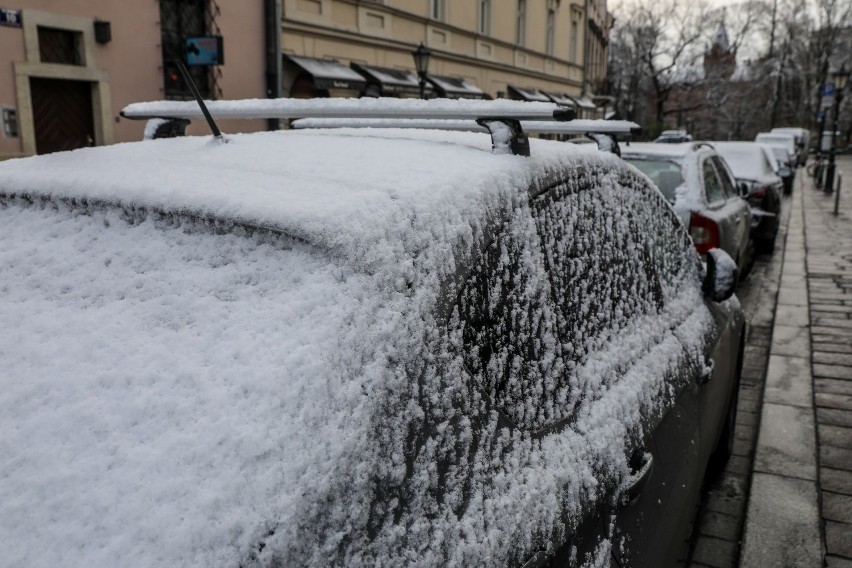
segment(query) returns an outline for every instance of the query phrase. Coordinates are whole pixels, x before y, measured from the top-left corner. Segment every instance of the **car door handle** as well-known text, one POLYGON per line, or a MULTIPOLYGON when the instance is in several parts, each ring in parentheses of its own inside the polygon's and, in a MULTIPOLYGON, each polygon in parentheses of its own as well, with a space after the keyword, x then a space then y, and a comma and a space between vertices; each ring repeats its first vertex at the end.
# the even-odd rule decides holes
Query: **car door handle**
POLYGON ((636 501, 651 477, 653 470, 653 455, 649 452, 642 450, 637 450, 629 462, 634 469, 622 485, 619 494, 619 505, 626 506, 636 501))

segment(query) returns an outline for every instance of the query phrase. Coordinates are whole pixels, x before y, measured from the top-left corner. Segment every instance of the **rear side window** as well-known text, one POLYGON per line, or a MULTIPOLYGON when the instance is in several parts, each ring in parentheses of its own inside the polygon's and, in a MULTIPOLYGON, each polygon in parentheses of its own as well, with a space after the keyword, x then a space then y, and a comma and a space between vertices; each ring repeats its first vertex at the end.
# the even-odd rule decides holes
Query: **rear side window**
POLYGON ((725 194, 726 198, 730 198, 736 196, 736 192, 728 168, 721 158, 715 155, 712 159, 715 166, 725 194))
POLYGON ((710 159, 706 159, 703 163, 702 169, 706 198, 709 203, 711 203, 722 200, 726 198, 723 186, 710 159))
POLYGON ((501 224, 470 271, 457 301, 457 324, 450 329, 461 329, 465 365, 488 408, 495 410, 515 426, 528 431, 538 431, 564 416, 565 385, 560 386, 557 381, 561 371, 555 331, 555 321, 547 277, 537 245, 535 233, 528 215, 517 215, 501 224))

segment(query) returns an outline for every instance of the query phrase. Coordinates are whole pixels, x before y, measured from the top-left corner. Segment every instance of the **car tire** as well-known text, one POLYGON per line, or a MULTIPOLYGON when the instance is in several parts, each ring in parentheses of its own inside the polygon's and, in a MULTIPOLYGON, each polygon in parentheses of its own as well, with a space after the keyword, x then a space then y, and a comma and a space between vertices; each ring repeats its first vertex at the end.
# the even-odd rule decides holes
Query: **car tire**
POLYGON ((715 448, 708 462, 707 472, 711 477, 720 474, 723 470, 733 452, 735 438, 736 420, 740 379, 743 361, 745 334, 745 328, 742 328, 740 346, 736 370, 735 380, 729 397, 724 424, 715 448))
POLYGON ((758 247, 761 253, 767 254, 771 254, 775 251, 776 234, 771 237, 758 240, 758 247))

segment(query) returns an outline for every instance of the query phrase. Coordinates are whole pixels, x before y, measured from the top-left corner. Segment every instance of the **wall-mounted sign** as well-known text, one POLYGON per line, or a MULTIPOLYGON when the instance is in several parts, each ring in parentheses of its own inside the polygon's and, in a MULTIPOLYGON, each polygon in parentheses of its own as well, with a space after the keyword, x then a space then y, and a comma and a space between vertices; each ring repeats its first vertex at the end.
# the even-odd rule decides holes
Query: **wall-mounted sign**
POLYGON ((185 42, 186 64, 192 66, 200 66, 221 65, 224 63, 223 40, 221 36, 204 36, 200 37, 187 38, 185 42))
POLYGON ((0 8, 0 25, 11 27, 22 27, 22 11, 19 10, 0 8))

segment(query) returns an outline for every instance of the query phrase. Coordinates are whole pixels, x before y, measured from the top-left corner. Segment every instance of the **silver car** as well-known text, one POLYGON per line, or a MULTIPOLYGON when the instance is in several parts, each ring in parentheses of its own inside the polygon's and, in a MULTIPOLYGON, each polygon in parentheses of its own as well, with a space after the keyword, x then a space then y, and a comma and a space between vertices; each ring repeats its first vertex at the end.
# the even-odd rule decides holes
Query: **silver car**
POLYGON ((751 216, 748 204, 736 186, 733 175, 725 162, 709 144, 697 143, 669 144, 636 143, 622 146, 622 158, 643 172, 654 182, 674 208, 683 223, 688 229, 698 252, 703 255, 713 248, 719 248, 725 251, 736 261, 740 274, 747 273, 752 264, 754 253, 750 234, 751 216))

